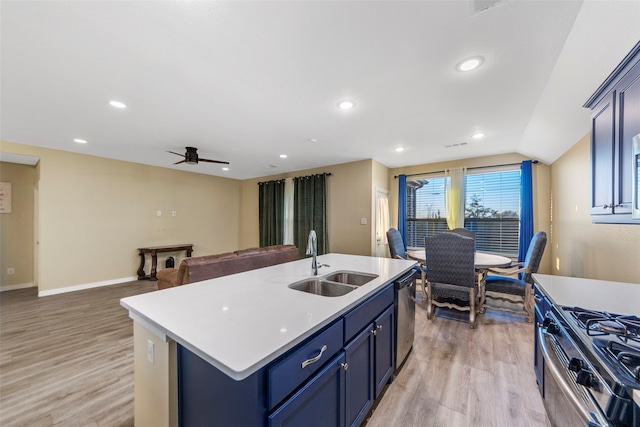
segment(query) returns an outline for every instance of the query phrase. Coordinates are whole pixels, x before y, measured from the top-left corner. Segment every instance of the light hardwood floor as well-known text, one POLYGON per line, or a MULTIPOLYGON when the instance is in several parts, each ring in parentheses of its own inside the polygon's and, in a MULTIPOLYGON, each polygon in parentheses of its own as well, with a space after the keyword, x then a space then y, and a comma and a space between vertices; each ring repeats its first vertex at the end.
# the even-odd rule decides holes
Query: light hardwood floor
MULTIPOLYGON (((125 309, 119 305, 119 298, 155 290, 155 282, 141 281, 40 298, 34 288, 4 292, 0 296, 0 425, 5 426, 133 426, 133 357, 132 323, 125 309)), ((416 337, 413 349, 404 368, 389 387, 366 426, 548 426, 532 369, 533 347, 532 340, 533 326, 524 322, 524 317, 490 311, 480 316, 475 330, 469 329, 467 323, 438 316, 429 321, 423 307, 417 306, 416 337)))

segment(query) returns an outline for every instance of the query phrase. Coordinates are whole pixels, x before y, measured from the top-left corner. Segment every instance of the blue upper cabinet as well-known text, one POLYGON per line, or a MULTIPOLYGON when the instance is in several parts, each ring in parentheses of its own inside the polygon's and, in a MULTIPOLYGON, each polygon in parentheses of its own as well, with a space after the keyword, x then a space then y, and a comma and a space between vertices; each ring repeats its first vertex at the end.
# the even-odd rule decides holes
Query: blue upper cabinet
POLYGON ((629 223, 640 224, 640 220, 632 218, 634 168, 633 137, 640 134, 640 44, 639 42, 591 97, 584 106, 592 110, 591 123, 591 211, 593 222, 614 223, 629 223))

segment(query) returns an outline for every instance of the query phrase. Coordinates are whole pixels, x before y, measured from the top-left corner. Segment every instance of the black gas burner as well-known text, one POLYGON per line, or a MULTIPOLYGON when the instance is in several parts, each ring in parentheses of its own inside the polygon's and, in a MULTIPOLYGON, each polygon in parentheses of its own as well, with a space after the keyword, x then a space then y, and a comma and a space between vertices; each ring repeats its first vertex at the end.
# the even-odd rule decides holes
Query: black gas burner
POLYGON ((631 375, 638 381, 640 381, 640 349, 615 341, 609 341, 605 349, 626 368, 631 375))
POLYGON ((603 312, 584 309, 577 307, 569 308, 569 310, 581 328, 585 329, 588 335, 593 336, 615 335, 623 342, 633 341, 640 342, 640 318, 633 316, 627 316, 603 312))

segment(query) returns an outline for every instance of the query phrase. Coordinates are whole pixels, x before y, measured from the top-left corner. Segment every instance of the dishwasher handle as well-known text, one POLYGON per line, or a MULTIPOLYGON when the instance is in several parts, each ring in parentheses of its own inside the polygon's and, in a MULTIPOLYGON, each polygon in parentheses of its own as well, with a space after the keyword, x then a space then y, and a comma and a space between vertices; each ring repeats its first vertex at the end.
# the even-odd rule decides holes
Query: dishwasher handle
POLYGON ((396 289, 402 289, 406 287, 410 288, 415 285, 415 275, 416 275, 415 271, 412 272, 399 279, 395 282, 396 284, 396 289))

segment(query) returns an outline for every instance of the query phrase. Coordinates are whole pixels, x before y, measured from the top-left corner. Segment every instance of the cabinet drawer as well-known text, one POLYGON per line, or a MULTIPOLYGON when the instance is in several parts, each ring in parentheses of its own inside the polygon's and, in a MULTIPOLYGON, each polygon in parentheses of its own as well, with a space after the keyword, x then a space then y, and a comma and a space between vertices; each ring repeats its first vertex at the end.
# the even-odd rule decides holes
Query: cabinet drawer
POLYGON ((393 303, 394 297, 394 293, 393 284, 389 286, 365 302, 348 313, 344 317, 344 332, 345 343, 349 341, 361 330, 368 324, 372 322, 377 316, 380 313, 393 303))
POLYGON ((280 402, 317 371, 343 347, 343 321, 339 320, 318 335, 286 355, 284 359, 268 369, 268 409, 271 410, 280 402), (305 368, 303 362, 307 362, 305 368), (326 349, 322 351, 325 345, 326 349))

